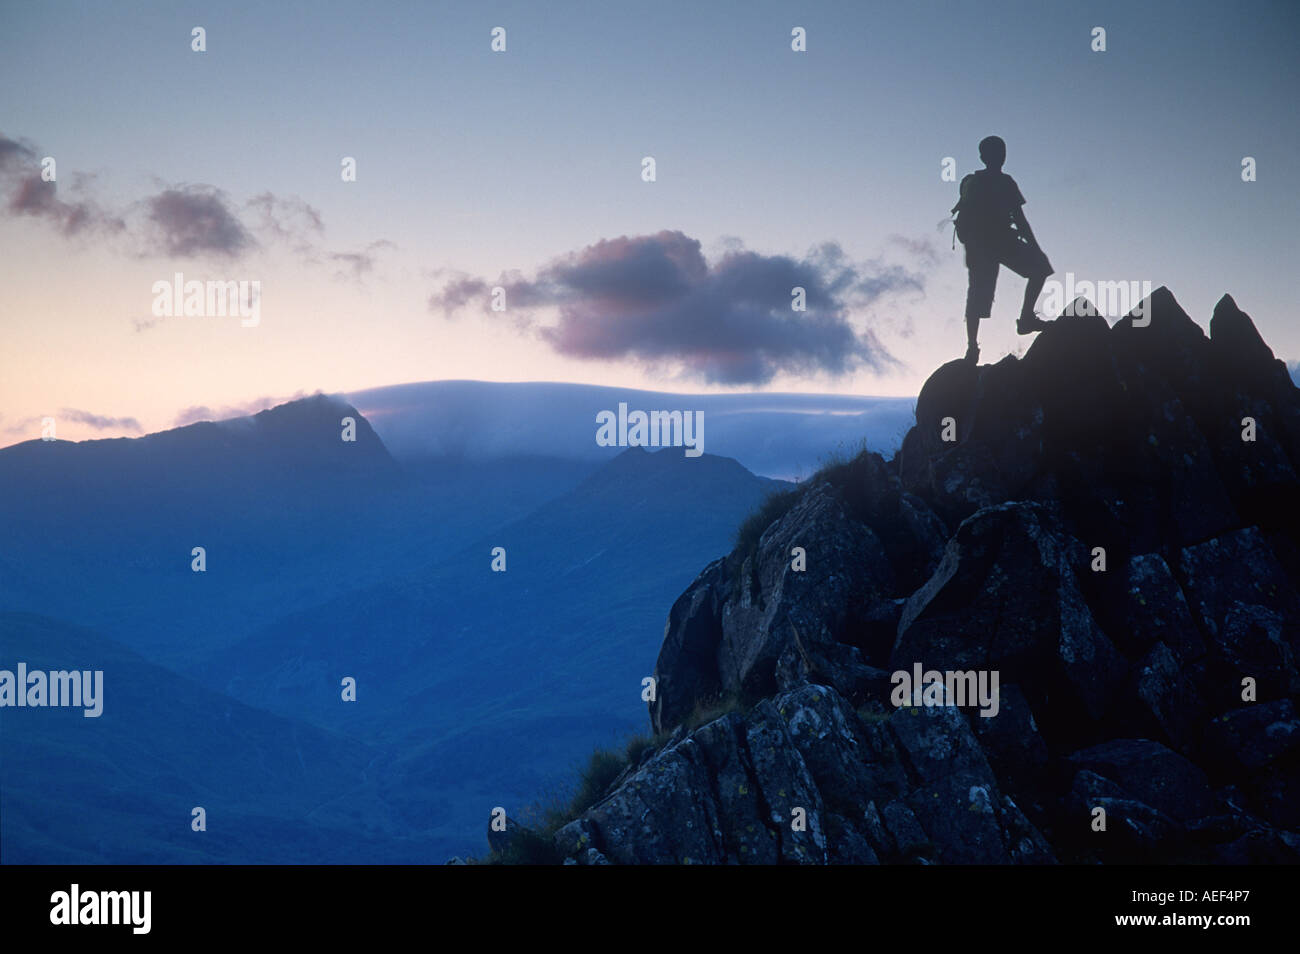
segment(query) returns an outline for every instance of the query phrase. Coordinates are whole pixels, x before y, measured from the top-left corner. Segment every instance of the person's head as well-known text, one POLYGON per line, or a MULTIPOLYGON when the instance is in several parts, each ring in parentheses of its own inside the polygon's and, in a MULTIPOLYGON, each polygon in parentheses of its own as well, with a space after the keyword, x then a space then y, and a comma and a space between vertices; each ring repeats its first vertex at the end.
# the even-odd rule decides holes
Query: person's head
POLYGON ((979 144, 979 154, 981 159, 988 168, 997 170, 1002 167, 1006 158, 1006 144, 999 136, 990 136, 983 139, 979 144))

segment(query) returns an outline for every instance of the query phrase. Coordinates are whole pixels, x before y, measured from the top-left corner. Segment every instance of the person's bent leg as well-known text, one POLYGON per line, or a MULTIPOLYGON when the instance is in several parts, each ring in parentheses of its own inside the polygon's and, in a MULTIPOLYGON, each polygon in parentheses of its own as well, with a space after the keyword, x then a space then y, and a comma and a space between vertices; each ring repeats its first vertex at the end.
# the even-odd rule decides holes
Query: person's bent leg
POLYGON ((1017 323, 1017 332, 1022 335, 1041 330, 1048 324, 1036 316, 1035 307, 1047 279, 1054 270, 1042 249, 1023 240, 1017 240, 1007 244, 1003 250, 1002 264, 1027 280, 1022 307, 1017 323))
POLYGON ((1028 278, 1022 307, 1021 316, 1021 321, 1032 321, 1036 319, 1035 306, 1045 284, 1047 274, 1038 274, 1028 278))

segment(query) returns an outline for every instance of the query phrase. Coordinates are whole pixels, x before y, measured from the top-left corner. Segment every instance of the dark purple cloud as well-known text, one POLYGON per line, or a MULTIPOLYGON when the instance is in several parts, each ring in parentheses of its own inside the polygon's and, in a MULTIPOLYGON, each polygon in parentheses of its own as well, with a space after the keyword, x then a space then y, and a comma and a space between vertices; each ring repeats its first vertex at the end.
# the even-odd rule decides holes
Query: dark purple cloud
MULTIPOLYGON (((824 243, 802 258, 763 255, 732 244, 715 263, 707 262, 698 241, 676 230, 657 234, 609 239, 557 259, 528 281, 517 274, 502 276, 496 284, 504 288, 508 313, 552 306, 559 315, 555 324, 524 324, 560 355, 592 360, 630 360, 681 372, 712 383, 763 385, 779 373, 842 375, 864 366, 879 370, 895 362, 869 329, 855 327, 850 317, 896 292, 924 292, 924 273, 876 261, 860 266, 849 261, 836 243, 824 243), (791 309, 793 287, 806 290, 806 311, 791 309)), ((471 276, 457 276, 429 300, 430 309, 448 314, 472 304, 490 313, 491 282, 471 276)))
POLYGON ((8 168, 13 162, 22 163, 35 161, 35 149, 25 141, 13 140, 0 133, 0 169, 8 168))
POLYGON ((445 317, 450 318, 457 311, 471 304, 487 301, 489 294, 489 284, 481 279, 460 275, 448 282, 441 291, 430 296, 428 303, 430 310, 442 310, 445 317))
MULTIPOLYGON (((325 252, 320 248, 325 226, 320 211, 298 196, 280 197, 268 191, 256 195, 238 208, 220 189, 205 185, 172 185, 159 182, 160 192, 130 205, 123 214, 108 212, 92 199, 79 197, 93 180, 92 176, 73 174, 73 199, 60 198, 57 183, 42 181, 39 153, 31 142, 0 136, 0 190, 7 213, 49 220, 66 236, 92 232, 123 233, 129 240, 118 248, 145 255, 231 258, 260 245, 257 237, 290 247, 306 264, 340 266, 335 275, 339 278, 357 280, 374 269, 379 250, 396 247, 387 240, 377 240, 354 252, 325 252)), ((137 332, 150 326, 137 323, 137 332)))
POLYGON ((207 254, 234 256, 256 244, 255 240, 236 215, 220 190, 205 186, 180 186, 167 189, 145 201, 149 220, 153 227, 153 239, 159 250, 169 255, 186 257, 207 254))
MULTIPOLYGON (((5 206, 10 214, 43 219, 52 223, 66 236, 96 231, 117 232, 125 230, 125 222, 119 217, 107 212, 91 199, 79 198, 69 201, 59 197, 57 181, 45 181, 41 174, 40 160, 34 147, 25 141, 13 140, 0 135, 0 185, 7 194, 5 206)), ((81 188, 88 179, 83 177, 75 185, 81 188)))
POLYGON ((35 147, 29 141, 11 139, 0 133, 0 174, 7 179, 24 177, 34 172, 39 173, 39 161, 35 147))

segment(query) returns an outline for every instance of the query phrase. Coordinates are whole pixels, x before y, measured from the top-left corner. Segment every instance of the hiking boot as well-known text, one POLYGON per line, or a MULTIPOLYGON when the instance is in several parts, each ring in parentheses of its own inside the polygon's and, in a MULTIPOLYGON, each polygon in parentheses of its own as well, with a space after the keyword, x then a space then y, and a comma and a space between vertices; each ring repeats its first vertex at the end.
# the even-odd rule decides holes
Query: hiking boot
POLYGON ((1026 335, 1044 330, 1050 323, 1034 314, 1021 315, 1016 325, 1017 334, 1021 335, 1026 335))
POLYGON ((970 343, 964 359, 967 363, 975 364, 978 362, 979 352, 979 347, 974 343, 970 343))

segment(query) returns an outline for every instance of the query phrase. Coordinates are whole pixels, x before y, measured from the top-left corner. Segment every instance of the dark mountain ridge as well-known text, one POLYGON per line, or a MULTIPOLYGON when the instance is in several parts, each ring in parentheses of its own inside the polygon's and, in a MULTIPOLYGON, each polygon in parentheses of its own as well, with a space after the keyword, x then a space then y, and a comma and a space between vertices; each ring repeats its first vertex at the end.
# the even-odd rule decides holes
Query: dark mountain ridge
POLYGON ((1295 504, 1300 463, 1300 391, 1230 296, 1217 303, 1207 337, 1164 288, 1112 327, 1081 299, 1041 333, 1025 355, 984 366, 952 361, 933 373, 918 398, 915 424, 890 462, 871 452, 821 473, 767 512, 759 540, 709 565, 672 606, 655 670, 658 693, 649 710, 657 740, 637 754, 593 806, 547 840, 556 857, 579 863, 890 863, 1293 862, 1300 859, 1300 669, 1300 535, 1295 504), (999 675, 997 714, 893 696, 894 675, 925 669, 999 675))
POLYGON ((246 417, 191 425, 138 438, 71 442, 29 441, 0 451, 0 608, 50 613, 103 632, 154 660, 179 669, 226 647, 275 618, 381 581, 412 575, 438 559, 432 555, 517 519, 585 478, 595 466, 543 459, 515 458, 483 464, 447 459, 396 462, 367 421, 355 408, 336 396, 314 395, 246 417), (191 550, 204 547, 206 569, 194 573, 191 550), (348 418, 354 422, 355 440, 343 440, 348 418))
POLYGON ((135 438, 98 439, 77 442, 30 440, 0 450, 0 475, 20 473, 28 480, 37 478, 50 494, 75 492, 114 495, 125 485, 157 480, 159 467, 167 468, 162 475, 175 484, 206 490, 215 479, 225 483, 242 476, 250 486, 274 491, 287 479, 315 470, 337 473, 363 472, 371 476, 395 472, 396 464, 365 418, 342 398, 320 394, 267 409, 251 416, 214 422, 204 421, 135 438), (343 419, 350 416, 356 423, 356 441, 342 441, 343 419))

